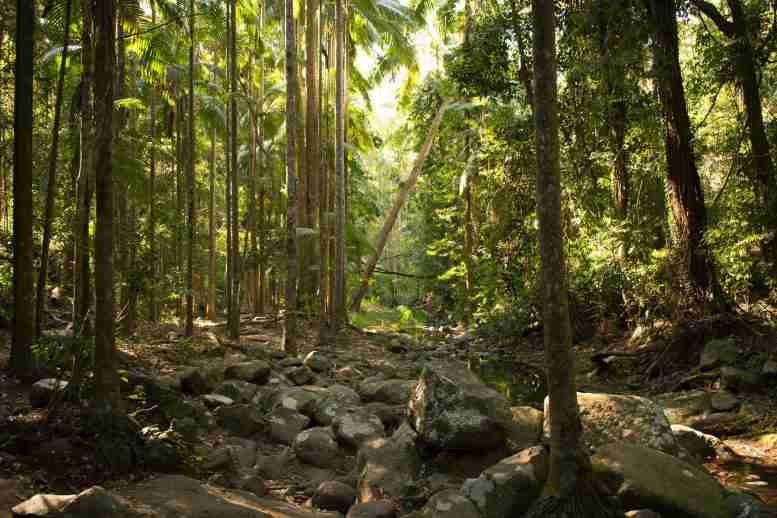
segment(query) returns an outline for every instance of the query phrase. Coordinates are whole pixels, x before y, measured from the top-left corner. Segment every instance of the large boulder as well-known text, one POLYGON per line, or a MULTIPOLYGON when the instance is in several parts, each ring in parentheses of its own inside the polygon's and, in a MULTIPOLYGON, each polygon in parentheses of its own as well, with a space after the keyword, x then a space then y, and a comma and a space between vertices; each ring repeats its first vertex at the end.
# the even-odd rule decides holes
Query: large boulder
POLYGON ((128 518, 141 517, 139 513, 133 511, 125 500, 107 491, 99 486, 94 486, 76 495, 36 495, 12 508, 13 517, 22 518, 128 518))
POLYGON ((333 419, 332 426, 337 440, 346 446, 357 450, 364 443, 385 436, 385 430, 382 422, 378 417, 360 408, 355 408, 340 413, 333 419))
POLYGON ((727 366, 722 368, 720 372, 721 380, 721 388, 735 392, 754 392, 759 390, 762 380, 759 373, 727 366))
POLYGON ((229 398, 237 402, 244 403, 250 402, 256 394, 260 386, 250 382, 238 379, 230 379, 219 384, 215 391, 215 393, 229 398))
POLYGON ((717 457, 719 450, 724 451, 726 448, 722 441, 716 437, 683 425, 672 425, 672 431, 682 449, 690 455, 695 460, 700 462, 717 457))
POLYGON ((272 407, 282 407, 299 412, 310 417, 314 416, 317 405, 326 396, 326 392, 319 392, 301 387, 294 387, 281 390, 272 398, 272 407))
POLYGON ((386 500, 381 500, 358 504, 351 507, 345 518, 396 518, 397 514, 397 510, 395 504, 386 500))
POLYGON ((261 385, 268 381, 271 373, 271 368, 268 363, 260 360, 243 362, 228 366, 225 370, 224 375, 225 379, 235 379, 255 383, 261 385))
MULTIPOLYGON (((607 394, 578 393, 577 397, 583 431, 582 441, 591 449, 595 450, 602 445, 616 441, 627 441, 634 444, 638 444, 676 456, 680 450, 661 405, 643 397, 607 394)), ((544 434, 546 438, 550 439, 550 421, 549 400, 545 397, 544 434)))
POLYGON ((487 450, 495 448, 504 443, 508 436, 512 423, 512 415, 509 403, 502 395, 485 385, 462 363, 450 361, 435 361, 427 364, 423 370, 408 405, 408 417, 411 424, 418 433, 422 441, 433 447, 448 450, 487 450))
POLYGON ((537 444, 541 438, 543 427, 543 412, 532 407, 524 406, 519 406, 510 408, 512 418, 509 433, 509 438, 515 450, 513 451, 518 451, 537 444))
POLYGON ((338 511, 344 513, 354 504, 357 496, 354 488, 347 484, 337 481, 327 481, 322 483, 317 487, 312 499, 313 506, 319 509, 338 511))
POLYGON ((483 518, 500 518, 510 516, 522 516, 540 494, 548 474, 548 454, 543 446, 535 446, 505 459, 484 471, 478 478, 468 479, 464 482, 461 489, 462 493, 474 503, 483 518))
POLYGON ((310 418, 293 410, 283 407, 278 407, 266 416, 268 427, 267 431, 269 436, 274 440, 282 444, 291 445, 298 434, 310 424, 310 418))
POLYGON ((362 398, 366 402, 377 402, 396 405, 405 405, 411 396, 415 386, 416 382, 412 380, 398 379, 382 379, 378 377, 366 378, 358 387, 358 391, 362 398))
POLYGON ((727 518, 724 490, 716 480, 703 469, 661 452, 632 442, 617 442, 601 446, 592 458, 592 463, 595 475, 610 494, 616 496, 624 508, 631 509, 647 508, 674 518, 727 518))
POLYGON ((417 477, 421 463, 416 447, 417 433, 405 423, 389 438, 382 438, 369 441, 362 446, 357 456, 358 490, 360 502, 366 502, 382 498, 399 498, 407 484, 412 484, 417 477))
POLYGON ((260 413, 254 406, 246 404, 241 405, 223 406, 216 409, 215 414, 218 422, 220 426, 238 436, 245 437, 251 436, 261 431, 265 428, 266 423, 260 413))
POLYGON ((342 453, 330 428, 316 427, 300 432, 295 439, 292 446, 294 452, 299 459, 311 465, 326 469, 338 467, 341 462, 342 453))
POLYGON ((473 502, 456 490, 448 489, 434 494, 429 500, 420 513, 420 518, 483 518, 473 502))
POLYGON ((713 339, 706 343, 700 357, 699 366, 701 370, 710 370, 725 365, 732 365, 737 361, 738 349, 733 340, 729 339, 713 339))
POLYGON ((65 391, 68 387, 68 383, 67 381, 49 378, 39 380, 33 384, 30 390, 29 397, 31 405, 35 408, 41 408, 46 407, 56 393, 65 391))

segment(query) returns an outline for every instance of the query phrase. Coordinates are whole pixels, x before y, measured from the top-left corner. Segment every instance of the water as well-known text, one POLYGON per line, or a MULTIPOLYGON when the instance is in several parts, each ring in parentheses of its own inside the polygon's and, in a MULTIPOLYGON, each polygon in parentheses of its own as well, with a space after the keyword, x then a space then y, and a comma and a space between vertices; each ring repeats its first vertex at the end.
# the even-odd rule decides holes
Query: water
POLYGON ((544 399, 547 393, 547 383, 545 374, 542 369, 525 363, 507 360, 493 359, 472 360, 470 365, 472 370, 489 386, 501 393, 515 406, 531 406, 539 409, 543 408, 544 399))

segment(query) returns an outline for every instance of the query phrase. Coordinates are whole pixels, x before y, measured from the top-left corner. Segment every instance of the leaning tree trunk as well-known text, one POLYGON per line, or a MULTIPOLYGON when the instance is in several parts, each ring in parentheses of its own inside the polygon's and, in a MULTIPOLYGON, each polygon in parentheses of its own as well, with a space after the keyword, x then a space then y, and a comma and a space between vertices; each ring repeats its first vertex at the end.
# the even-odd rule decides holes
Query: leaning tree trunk
POLYGON ((679 59, 679 45, 674 0, 646 0, 653 31, 653 50, 658 89, 664 115, 669 200, 672 213, 676 246, 683 268, 682 272, 697 302, 711 301, 719 293, 711 258, 707 250, 704 239, 707 223, 707 216, 703 193, 692 147, 692 131, 686 103, 679 59))
POLYGON ((193 281, 194 246, 196 227, 194 170, 196 146, 195 141, 194 96, 194 65, 195 43, 195 23, 194 0, 190 0, 189 25, 190 34, 189 61, 189 67, 188 124, 187 191, 187 233, 186 282, 186 303, 185 336, 189 337, 193 336, 194 304, 193 281))
POLYGON ((35 320, 35 335, 40 337, 46 298, 46 286, 52 222, 54 215, 54 204, 57 185, 57 165, 64 83, 67 66, 67 58, 69 42, 69 35, 71 12, 71 0, 65 0, 65 26, 63 44, 63 50, 56 90, 55 110, 51 146, 49 154, 48 175, 41 253, 41 261, 39 267, 36 301, 35 320))
POLYGON ((102 0, 95 3, 94 12, 95 44, 95 107, 96 129, 96 159, 95 163, 96 177, 97 216, 95 246, 96 323, 95 330, 95 401, 98 407, 104 409, 116 409, 119 405, 119 385, 115 362, 114 312, 113 295, 113 243, 114 217, 112 161, 114 72, 116 55, 115 44, 116 10, 113 0, 102 0))
POLYGON ((386 218, 378 235, 375 251, 370 258, 362 275, 359 288, 355 291, 349 311, 356 312, 360 311, 360 305, 369 288, 369 282, 379 261, 395 223, 400 212, 414 188, 428 156, 439 129, 442 119, 449 105, 445 101, 438 110, 430 126, 425 140, 407 179, 402 185, 391 209, 386 218))
POLYGON ((335 190, 334 194, 335 210, 335 258, 333 296, 333 326, 336 331, 340 329, 346 320, 345 295, 345 237, 344 231, 346 206, 345 191, 345 122, 346 116, 345 93, 345 32, 346 14, 343 4, 344 0, 336 0, 336 26, 335 30, 336 46, 336 83, 335 106, 335 190))
POLYGON ((285 0, 286 36, 285 46, 286 58, 286 161, 287 183, 286 238, 287 268, 286 289, 286 307, 283 331, 283 349, 290 355, 295 355, 297 351, 296 307, 297 283, 296 202, 296 165, 295 142, 297 118, 296 106, 297 78, 297 59, 294 16, 293 0, 285 0))
POLYGON ((33 162, 33 97, 35 12, 33 3, 28 0, 17 0, 16 46, 14 108, 14 173, 13 184, 14 206, 13 215, 14 231, 13 235, 14 247, 13 269, 14 275, 14 320, 10 364, 11 370, 20 378, 31 376, 32 364, 31 347, 35 334, 33 259, 33 198, 32 194, 33 162))

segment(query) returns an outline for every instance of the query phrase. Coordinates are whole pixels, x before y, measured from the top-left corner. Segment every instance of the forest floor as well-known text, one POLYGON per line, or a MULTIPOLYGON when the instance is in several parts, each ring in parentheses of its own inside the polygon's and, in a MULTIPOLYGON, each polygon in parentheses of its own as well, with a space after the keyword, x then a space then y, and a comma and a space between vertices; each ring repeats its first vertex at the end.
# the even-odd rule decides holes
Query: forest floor
MULTIPOLYGON (((475 337, 458 328, 425 326, 389 310, 362 315, 335 341, 319 346, 315 321, 303 322, 300 357, 315 349, 334 361, 333 381, 354 388, 367 377, 380 373, 392 378, 412 379, 418 375, 424 358, 453 356, 468 363, 487 382, 514 402, 541 408, 545 393, 541 334, 518 338, 475 337)), ((87 407, 77 402, 61 402, 49 416, 50 409, 34 409, 30 403, 28 386, 20 385, 6 375, 9 338, 3 335, 0 348, 0 518, 12 503, 37 493, 75 493, 98 483, 109 489, 121 487, 151 475, 140 467, 119 473, 100 463, 86 419, 87 407), (4 485, 4 479, 17 481, 13 486, 4 485)), ((179 327, 169 324, 145 325, 130 339, 122 339, 118 343, 122 377, 138 373, 155 378, 170 377, 193 365, 207 363, 209 358, 223 360, 270 355, 281 348, 281 325, 276 319, 244 317, 242 322, 239 344, 225 339, 223 322, 198 321, 195 338, 182 338, 179 327)), ((690 376, 697 372, 679 363, 651 371, 657 355, 636 354, 646 346, 635 346, 630 333, 594 337, 575 346, 578 391, 642 395, 659 399, 683 394, 692 389, 709 391, 717 389, 714 381, 690 376), (594 354, 604 351, 616 355, 597 359, 594 354)), ((726 487, 752 493, 777 510, 777 411, 774 390, 739 394, 745 417, 713 425, 715 435, 737 454, 736 458, 705 465, 726 487)), ((289 462, 285 471, 266 483, 270 495, 300 505, 311 495, 310 482, 318 475, 301 463, 289 462)), ((213 480, 214 473, 202 468, 203 456, 225 442, 224 431, 215 427, 199 437, 178 472, 202 480, 213 480)), ((127 410, 143 425, 165 425, 164 416, 139 393, 124 394, 127 410)), ((285 445, 259 442, 257 457, 271 463, 289 452, 285 445)))

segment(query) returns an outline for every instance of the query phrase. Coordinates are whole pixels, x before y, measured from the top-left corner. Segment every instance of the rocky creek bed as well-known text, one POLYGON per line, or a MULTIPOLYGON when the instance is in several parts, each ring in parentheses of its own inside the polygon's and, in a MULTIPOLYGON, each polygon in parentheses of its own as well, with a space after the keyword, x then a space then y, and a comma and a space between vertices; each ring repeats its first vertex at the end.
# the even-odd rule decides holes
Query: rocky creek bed
MULTIPOLYGON (((277 324, 269 319, 245 319, 240 343, 225 342, 217 324, 202 325, 195 341, 184 341, 173 332, 155 328, 142 340, 122 344, 123 386, 131 417, 94 422, 79 401, 64 396, 51 417, 50 400, 74 391, 55 379, 40 380, 29 392, 2 379, 0 456, 0 516, 123 517, 208 517, 489 518, 519 517, 540 494, 548 469, 548 423, 540 356, 536 348, 508 354, 522 358, 517 364, 465 335, 440 340, 352 331, 336 343, 305 348, 297 358, 280 352, 277 324)), ((724 356, 710 361, 711 350, 704 359, 704 372, 715 372, 718 378, 705 389, 644 397, 590 375, 588 366, 581 362, 579 401, 586 443, 601 487, 633 517, 748 518, 775 516, 777 434, 720 439, 722 430, 758 416, 763 400, 748 394, 759 385, 773 383, 770 373, 734 372, 724 356)), ((316 343, 311 335, 303 343, 316 343)))

